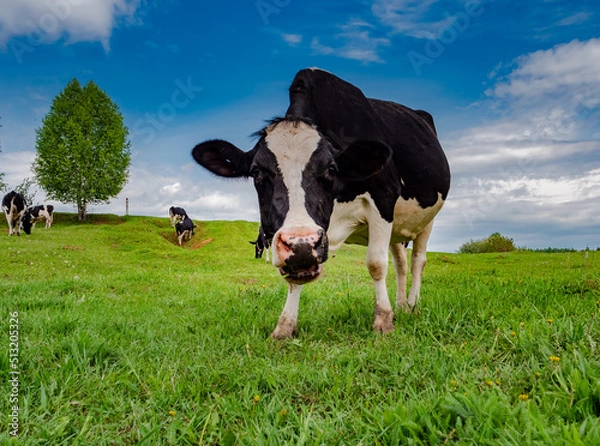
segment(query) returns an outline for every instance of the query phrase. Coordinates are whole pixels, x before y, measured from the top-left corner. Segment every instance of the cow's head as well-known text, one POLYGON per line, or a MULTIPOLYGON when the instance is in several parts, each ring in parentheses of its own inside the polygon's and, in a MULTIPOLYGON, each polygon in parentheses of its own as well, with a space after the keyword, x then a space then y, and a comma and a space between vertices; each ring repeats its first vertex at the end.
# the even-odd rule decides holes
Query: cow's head
POLYGON ((315 127, 303 120, 293 119, 276 120, 259 133, 260 139, 251 151, 245 152, 228 142, 220 140, 207 141, 196 146, 192 153, 196 161, 214 174, 225 177, 253 177, 259 201, 261 223, 267 240, 272 241, 273 251, 273 263, 288 282, 305 283, 316 279, 322 271, 322 264, 328 258, 328 241, 326 233, 328 229, 336 195, 343 190, 347 182, 357 183, 380 171, 391 160, 391 150, 383 144, 371 141, 356 141, 343 150, 336 150, 327 139, 320 134, 315 127))
POLYGON ((257 259, 262 258, 263 253, 265 248, 263 244, 259 241, 261 240, 259 239, 256 241, 250 241, 250 245, 251 244, 255 246, 255 258, 257 259))
POLYGON ((32 216, 29 210, 26 210, 23 215, 21 222, 21 227, 26 234, 29 235, 31 234, 31 231, 33 224, 32 220, 32 216))

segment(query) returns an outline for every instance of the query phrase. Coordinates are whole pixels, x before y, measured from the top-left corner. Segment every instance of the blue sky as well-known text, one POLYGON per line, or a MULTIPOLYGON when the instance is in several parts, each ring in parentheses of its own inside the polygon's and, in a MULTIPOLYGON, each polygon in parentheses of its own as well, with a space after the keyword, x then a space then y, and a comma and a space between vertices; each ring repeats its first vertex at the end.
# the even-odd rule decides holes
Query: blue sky
MULTIPOLYGON (((332 72, 361 88, 367 96, 386 99, 431 112, 452 168, 453 180, 448 201, 436 221, 429 249, 453 252, 467 240, 483 238, 498 230, 522 247, 600 247, 600 52, 600 4, 596 1, 379 0, 375 1, 252 0, 233 2, 212 2, 137 0, 2 0, 0 15, 0 171, 12 187, 31 175, 30 167, 35 157, 35 131, 55 97, 74 76, 83 82, 93 79, 119 106, 131 134, 132 160, 130 181, 121 194, 107 205, 92 206, 91 212, 125 213, 125 197, 129 197, 131 214, 166 216, 169 205, 183 205, 193 219, 258 219, 257 201, 250 181, 222 181, 201 170, 190 158, 192 146, 208 138, 227 139, 248 150, 254 145, 250 135, 262 127, 265 120, 283 113, 287 107, 287 88, 298 69, 317 66, 332 72)), ((60 211, 74 211, 73 206, 55 203, 60 211)), ((45 201, 44 193, 38 190, 36 201, 45 201)))

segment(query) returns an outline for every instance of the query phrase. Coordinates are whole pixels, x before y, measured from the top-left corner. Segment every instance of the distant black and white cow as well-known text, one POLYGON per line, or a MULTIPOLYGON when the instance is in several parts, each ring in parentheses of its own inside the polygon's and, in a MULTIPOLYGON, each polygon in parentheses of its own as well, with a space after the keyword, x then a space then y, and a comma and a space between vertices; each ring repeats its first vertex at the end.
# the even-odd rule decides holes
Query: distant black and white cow
POLYGON ((270 243, 266 236, 262 227, 262 225, 259 229, 258 237, 256 241, 251 241, 249 242, 255 246, 255 258, 257 259, 262 258, 263 252, 265 253, 266 262, 269 262, 269 257, 270 243))
POLYGON ((51 205, 40 205, 36 206, 30 207, 25 211, 22 221, 22 228, 26 234, 30 234, 32 229, 34 228, 37 221, 45 220, 45 226, 47 229, 50 228, 53 222, 53 215, 54 207, 51 205))
POLYGON ((422 273, 426 262, 426 247, 435 217, 445 202, 450 186, 450 171, 430 114, 420 110, 413 110, 397 103, 367 98, 358 88, 327 72, 316 69, 305 69, 297 74, 290 87, 290 104, 285 116, 272 121, 257 135, 261 137, 251 151, 245 152, 224 140, 211 140, 197 145, 191 153, 197 162, 217 175, 225 177, 252 177, 258 196, 262 226, 273 247, 273 264, 289 284, 287 301, 271 336, 278 339, 291 337, 296 331, 300 293, 303 285, 319 277, 330 250, 335 251, 345 242, 367 245, 366 263, 375 285, 374 331, 385 333, 394 330, 394 315, 386 287, 389 248, 392 254, 397 274, 396 306, 412 312, 419 299, 422 273), (413 277, 410 295, 406 296, 408 265, 405 243, 413 241, 411 272, 413 277))
POLYGON ((15 191, 12 191, 5 195, 2 201, 2 206, 9 228, 9 236, 15 234, 19 236, 21 223, 26 207, 26 203, 23 197, 15 191))
POLYGON ((175 227, 178 240, 179 246, 182 246, 183 241, 189 241, 194 234, 194 230, 195 226, 191 219, 186 214, 181 221, 175 224, 175 227))
POLYGON ((177 207, 171 206, 169 209, 169 215, 171 226, 174 227, 176 223, 182 221, 187 215, 186 211, 181 207, 177 207))

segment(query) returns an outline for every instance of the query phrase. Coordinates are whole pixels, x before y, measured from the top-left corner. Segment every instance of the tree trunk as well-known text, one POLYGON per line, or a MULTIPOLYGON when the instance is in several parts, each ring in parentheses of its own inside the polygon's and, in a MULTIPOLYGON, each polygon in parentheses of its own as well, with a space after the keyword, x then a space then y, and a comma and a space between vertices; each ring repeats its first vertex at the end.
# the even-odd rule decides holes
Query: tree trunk
POLYGON ((79 203, 78 204, 78 221, 81 223, 85 222, 86 220, 87 203, 84 201, 79 203))

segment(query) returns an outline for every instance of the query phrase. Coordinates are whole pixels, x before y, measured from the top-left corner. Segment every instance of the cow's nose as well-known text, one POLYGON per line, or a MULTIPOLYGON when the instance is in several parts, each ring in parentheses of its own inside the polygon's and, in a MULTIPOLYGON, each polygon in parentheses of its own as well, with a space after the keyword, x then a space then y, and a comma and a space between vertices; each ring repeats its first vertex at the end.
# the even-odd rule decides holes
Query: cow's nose
POLYGON ((324 230, 320 229, 316 230, 312 229, 292 229, 290 230, 283 230, 276 234, 274 242, 278 259, 282 266, 284 265, 295 270, 305 269, 324 262, 327 258, 328 244, 327 237, 324 230))

